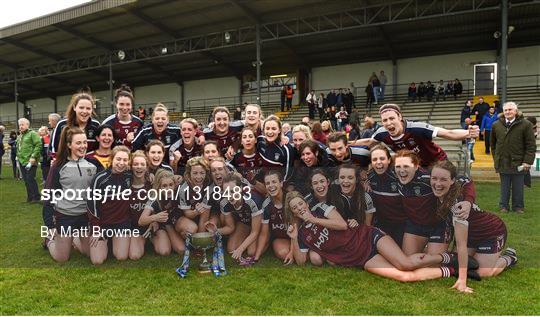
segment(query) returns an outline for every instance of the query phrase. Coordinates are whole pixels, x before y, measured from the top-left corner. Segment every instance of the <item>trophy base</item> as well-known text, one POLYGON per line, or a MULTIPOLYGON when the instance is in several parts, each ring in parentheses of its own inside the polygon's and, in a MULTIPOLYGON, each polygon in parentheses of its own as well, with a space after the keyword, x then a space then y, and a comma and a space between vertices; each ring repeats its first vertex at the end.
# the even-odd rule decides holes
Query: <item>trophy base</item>
POLYGON ((207 274, 212 272, 211 268, 210 267, 207 262, 204 262, 200 264, 198 268, 198 273, 201 274, 207 274))

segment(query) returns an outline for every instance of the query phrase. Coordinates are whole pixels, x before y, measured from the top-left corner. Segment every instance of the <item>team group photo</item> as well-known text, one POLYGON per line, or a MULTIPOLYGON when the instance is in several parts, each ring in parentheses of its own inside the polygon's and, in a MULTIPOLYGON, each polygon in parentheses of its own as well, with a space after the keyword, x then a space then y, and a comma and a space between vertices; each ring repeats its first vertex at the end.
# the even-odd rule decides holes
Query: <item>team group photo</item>
POLYGON ((47 4, 30 1, 5 6, 8 11, 23 10, 24 3, 40 11, 0 27, 0 155, 2 315, 539 315, 540 153, 537 120, 540 115, 540 5, 535 1, 246 1, 94 0, 47 4))

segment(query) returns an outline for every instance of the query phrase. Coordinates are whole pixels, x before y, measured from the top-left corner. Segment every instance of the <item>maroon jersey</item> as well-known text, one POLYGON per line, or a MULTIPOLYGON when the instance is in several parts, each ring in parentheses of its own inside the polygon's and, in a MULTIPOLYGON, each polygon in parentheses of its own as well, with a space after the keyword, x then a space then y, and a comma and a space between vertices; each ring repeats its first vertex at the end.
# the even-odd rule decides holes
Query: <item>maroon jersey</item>
POLYGON ((177 191, 177 195, 179 198, 178 205, 178 209, 183 210, 195 210, 197 204, 201 203, 204 208, 210 209, 210 207, 205 190, 209 186, 205 185, 200 187, 192 187, 185 181, 179 185, 177 191))
POLYGON ((130 199, 130 215, 132 226, 135 228, 139 227, 139 219, 144 209, 148 199, 141 199, 146 197, 148 191, 151 187, 151 183, 147 182, 145 184, 139 187, 134 187, 133 184, 131 188, 132 192, 130 199))
POLYGON ((122 192, 131 188, 132 177, 131 172, 113 173, 111 169, 100 171, 93 179, 91 188, 94 195, 99 191, 103 195, 102 199, 93 199, 88 201, 87 207, 90 214, 90 222, 94 225, 100 226, 124 223, 130 221, 130 201, 122 198, 122 192))
POLYGON ((407 184, 398 183, 398 189, 402 199, 403 210, 409 220, 416 224, 429 226, 437 224, 442 220, 436 215, 437 205, 437 199, 434 195, 430 183, 430 174, 421 168, 419 168, 416 173, 413 179, 407 184))
POLYGON ((129 122, 120 121, 117 114, 112 114, 103 121, 101 125, 108 125, 112 127, 115 132, 116 136, 115 143, 117 145, 125 145, 131 148, 131 143, 126 140, 128 133, 133 132, 135 136, 145 123, 141 119, 132 115, 129 122))
POLYGON ((246 155, 241 151, 236 153, 230 163, 235 167, 237 171, 241 173, 242 176, 252 184, 255 184, 255 181, 264 182, 263 177, 264 177, 262 168, 264 161, 260 154, 257 152, 251 155, 246 155))
POLYGON ((370 193, 377 211, 376 215, 377 221, 381 221, 387 223, 404 223, 407 217, 403 209, 401 196, 398 190, 399 186, 399 181, 394 172, 390 167, 384 174, 380 175, 372 170, 368 173, 368 181, 372 190, 370 193))
MULTIPOLYGON (((507 232, 505 224, 497 215, 482 210, 475 204, 473 204, 469 216, 467 220, 462 220, 456 219, 455 221, 463 223, 468 225, 468 245, 475 245, 486 241, 495 240, 499 237, 506 234, 507 232)), ((453 213, 450 213, 448 221, 453 222, 453 213)))
POLYGON ((241 121, 233 121, 229 123, 229 127, 228 132, 224 135, 217 135, 214 130, 206 127, 203 131, 206 140, 212 140, 217 142, 220 152, 224 156, 230 146, 237 148, 240 137, 240 133, 244 126, 241 121))
POLYGON ((383 127, 380 128, 373 134, 372 139, 386 144, 395 152, 396 152, 402 149, 407 149, 412 151, 418 155, 421 161, 421 165, 426 167, 434 163, 438 160, 443 160, 447 158, 446 153, 437 145, 431 140, 437 136, 438 128, 426 123, 409 121, 405 120, 404 123, 404 130, 402 135, 396 138, 392 137, 387 130, 383 127))
POLYGON ((270 234, 271 239, 290 239, 287 234, 287 227, 284 220, 283 215, 283 207, 277 208, 270 197, 267 197, 262 204, 263 216, 262 224, 269 224, 270 234))
MULTIPOLYGON (((347 228, 347 230, 334 230, 315 224, 304 222, 299 229, 299 238, 300 248, 302 252, 306 252, 310 249, 317 253, 327 260, 342 266, 357 267, 363 267, 370 258, 375 247, 375 243, 372 238, 376 229, 361 223, 357 228, 347 228)), ((311 209, 313 216, 320 218, 327 218, 328 214, 334 207, 320 202, 311 209)))
POLYGON ((251 219, 263 213, 263 211, 258 208, 255 202, 251 199, 246 200, 244 199, 239 209, 236 208, 225 198, 221 200, 220 207, 221 212, 225 215, 232 213, 236 221, 239 221, 247 226, 251 226, 251 219))
POLYGON ((187 149, 184 144, 181 138, 169 147, 169 157, 171 164, 174 160, 174 152, 178 150, 180 152, 181 156, 180 160, 177 163, 177 175, 183 175, 185 171, 185 167, 189 159, 198 156, 202 156, 202 146, 198 144, 194 143, 191 149, 187 149))

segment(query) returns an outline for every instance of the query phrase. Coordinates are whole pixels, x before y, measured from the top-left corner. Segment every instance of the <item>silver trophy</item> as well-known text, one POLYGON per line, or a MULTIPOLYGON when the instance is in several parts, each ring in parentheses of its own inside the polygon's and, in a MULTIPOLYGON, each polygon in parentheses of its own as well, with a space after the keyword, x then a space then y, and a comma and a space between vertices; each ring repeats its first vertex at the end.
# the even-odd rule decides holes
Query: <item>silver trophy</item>
POLYGON ((203 255, 203 259, 199 266, 199 273, 211 273, 211 268, 207 258, 207 253, 206 255, 207 250, 214 248, 216 245, 215 241, 214 234, 210 232, 198 232, 200 233, 191 234, 189 240, 188 238, 189 243, 189 247, 194 250, 198 250, 202 251, 203 255))

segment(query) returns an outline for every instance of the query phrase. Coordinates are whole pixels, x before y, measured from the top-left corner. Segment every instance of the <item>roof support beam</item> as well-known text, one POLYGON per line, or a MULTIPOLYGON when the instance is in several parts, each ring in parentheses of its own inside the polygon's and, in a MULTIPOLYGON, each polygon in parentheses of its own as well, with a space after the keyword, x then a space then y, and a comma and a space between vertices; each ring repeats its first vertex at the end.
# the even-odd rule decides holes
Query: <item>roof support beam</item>
MULTIPOLYGON (((184 37, 178 33, 161 23, 156 21, 142 12, 138 9, 132 9, 127 11, 146 23, 154 27, 161 32, 166 34, 173 39, 184 37)), ((242 74, 231 64, 225 62, 223 59, 212 52, 208 51, 199 52, 201 55, 211 60, 215 63, 219 64, 223 66, 230 71, 235 77, 240 78, 242 74)))
MULTIPOLYGON (((257 24, 263 24, 263 20, 259 17, 251 10, 238 0, 229 0, 230 3, 241 11, 252 23, 257 24)), ((291 53, 298 64, 302 67, 307 68, 311 68, 306 63, 306 58, 302 56, 289 44, 283 40, 278 40, 277 42, 290 53, 291 53)))
MULTIPOLYGON (((434 5, 427 11, 426 3, 420 0, 401 0, 387 3, 378 3, 373 5, 356 8, 347 8, 341 11, 328 13, 322 15, 296 18, 284 21, 268 22, 261 24, 261 42, 268 42, 334 32, 421 20, 489 11, 500 11, 499 6, 489 2, 479 2, 475 0, 463 0, 475 5, 471 8, 463 6, 447 8, 442 11, 443 5, 434 5), (382 21, 375 21, 375 17, 380 17, 382 21), (416 6, 418 10, 410 10, 416 6), (370 12, 377 12, 373 16, 370 12)), ((255 44, 255 26, 248 26, 235 29, 199 35, 146 46, 129 49, 125 49, 126 57, 123 61, 115 59, 112 64, 131 63, 179 55, 207 52, 213 50, 255 44), (225 31, 230 33, 231 39, 227 42, 224 38, 225 31), (168 49, 168 54, 163 54, 162 49, 165 45, 168 49)), ((96 69, 109 66, 110 54, 101 55, 63 60, 51 64, 21 68, 17 70, 17 79, 20 81, 76 71, 96 69)), ((0 74, 0 84, 14 82, 15 72, 0 74)), ((514 4, 511 7, 538 5, 538 0, 530 0, 514 4)), ((446 0, 434 0, 442 3, 446 0)))
MULTIPOLYGON (((102 48, 108 52, 114 51, 119 48, 115 46, 92 37, 74 29, 70 27, 60 24, 56 24, 55 27, 60 30, 71 35, 79 38, 88 42, 92 43, 92 44, 102 48)), ((152 64, 147 61, 142 61, 138 63, 149 68, 157 72, 162 73, 168 76, 170 80, 176 81, 178 76, 171 72, 161 68, 152 64)))

